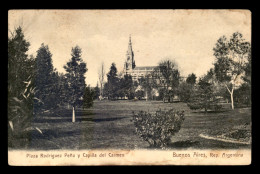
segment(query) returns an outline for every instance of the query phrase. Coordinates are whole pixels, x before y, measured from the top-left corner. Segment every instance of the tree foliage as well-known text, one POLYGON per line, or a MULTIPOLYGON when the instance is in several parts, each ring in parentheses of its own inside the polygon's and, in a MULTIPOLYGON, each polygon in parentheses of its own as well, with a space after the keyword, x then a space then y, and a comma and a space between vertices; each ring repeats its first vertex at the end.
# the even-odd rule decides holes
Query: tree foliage
POLYGON ((217 91, 215 87, 213 74, 212 69, 204 76, 205 77, 200 78, 197 86, 196 87, 193 91, 190 97, 188 103, 188 107, 189 105, 190 109, 204 109, 206 113, 209 109, 216 110, 217 110, 221 109, 221 105, 218 104, 217 91))
POLYGON ((180 79, 180 74, 176 63, 173 61, 167 59, 160 62, 157 68, 156 67, 152 73, 153 84, 152 82, 153 87, 158 88, 156 89, 163 88, 164 88, 165 94, 164 98, 165 97, 172 98, 173 96, 177 94, 177 90, 179 85, 180 79))
POLYGON ((191 96, 194 91, 196 82, 196 78, 197 78, 195 74, 193 73, 191 74, 189 74, 186 80, 187 81, 182 81, 179 86, 178 89, 178 95, 180 100, 184 102, 188 102, 190 100, 191 96))
POLYGON ((147 74, 146 76, 139 79, 139 83, 144 90, 146 100, 150 99, 151 98, 151 94, 153 87, 153 83, 152 78, 150 74, 147 74))
POLYGON ((123 97, 127 96, 128 98, 129 99, 133 99, 134 97, 134 84, 132 78, 132 76, 130 75, 124 75, 124 77, 120 79, 119 78, 119 83, 118 96, 123 97))
POLYGON ((67 95, 67 100, 73 107, 81 105, 86 85, 85 82, 85 76, 84 76, 87 71, 86 64, 81 57, 82 53, 81 48, 77 46, 73 48, 72 47, 71 56, 72 56, 70 60, 64 67, 64 68, 66 71, 65 77, 66 77, 67 82, 66 89, 67 87, 66 97, 67 95))
POLYGON ((30 44, 29 42, 25 40, 25 37, 21 27, 17 27, 14 32, 11 32, 11 36, 9 37, 8 38, 8 96, 11 97, 21 97, 21 94, 25 88, 26 84, 24 83, 33 72, 34 68, 34 59, 32 58, 28 59, 27 50, 28 52, 30 44))
POLYGON ((118 88, 118 84, 119 80, 117 73, 117 69, 115 63, 112 63, 111 68, 110 66, 110 70, 107 75, 107 80, 108 80, 106 88, 107 90, 108 98, 111 99, 115 99, 113 98, 118 97, 118 93, 117 92, 118 88))
MULTIPOLYGON (((101 88, 99 88, 98 83, 94 89, 93 88, 94 94, 94 99, 98 99, 99 97, 100 95, 101 97, 101 88)), ((102 94, 102 96, 103 96, 103 95, 102 94)))
POLYGON ((35 104, 34 107, 35 111, 39 112, 40 111, 52 109, 56 108, 59 100, 58 99, 59 96, 57 92, 59 92, 57 84, 58 80, 58 75, 54 70, 52 62, 52 55, 47 45, 41 44, 41 47, 38 49, 36 59, 35 70, 36 76, 35 80, 36 92, 35 96, 40 100, 41 100, 41 104, 35 104))
POLYGON ((93 102, 96 94, 95 95, 95 90, 91 89, 90 85, 89 87, 88 85, 85 89, 85 91, 83 97, 83 109, 85 108, 89 108, 93 106, 93 102))
POLYGON ((180 99, 180 101, 187 102, 190 100, 191 96, 194 91, 194 87, 195 89, 194 85, 191 84, 186 82, 181 82, 183 83, 180 83, 178 90, 178 95, 180 99))
POLYGON ((196 78, 197 78, 195 74, 193 73, 191 74, 189 74, 186 80, 186 83, 193 85, 196 83, 196 78))

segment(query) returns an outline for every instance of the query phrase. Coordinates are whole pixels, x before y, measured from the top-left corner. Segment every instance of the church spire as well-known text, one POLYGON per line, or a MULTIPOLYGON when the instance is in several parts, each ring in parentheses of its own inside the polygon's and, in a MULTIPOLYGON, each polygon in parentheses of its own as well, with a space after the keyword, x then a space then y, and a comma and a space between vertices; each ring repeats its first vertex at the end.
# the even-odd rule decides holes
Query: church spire
POLYGON ((131 35, 130 33, 129 38, 128 50, 128 54, 132 54, 133 53, 132 48, 131 35))
POLYGON ((126 55, 127 59, 126 61, 126 65, 125 65, 127 70, 134 69, 135 67, 134 54, 132 48, 131 35, 130 33, 129 38, 128 49, 126 55))

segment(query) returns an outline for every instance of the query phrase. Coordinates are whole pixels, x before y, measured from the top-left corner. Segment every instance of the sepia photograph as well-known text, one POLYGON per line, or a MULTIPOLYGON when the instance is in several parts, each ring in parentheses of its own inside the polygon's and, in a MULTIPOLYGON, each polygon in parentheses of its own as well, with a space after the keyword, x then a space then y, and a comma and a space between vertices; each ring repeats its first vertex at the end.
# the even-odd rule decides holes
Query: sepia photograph
POLYGON ((194 10, 186 9, 153 9, 97 10, 93 9, 79 10, 30 10, 14 9, 8 12, 8 164, 12 166, 51 166, 126 165, 251 165, 252 124, 251 117, 251 10, 214 9, 194 10))

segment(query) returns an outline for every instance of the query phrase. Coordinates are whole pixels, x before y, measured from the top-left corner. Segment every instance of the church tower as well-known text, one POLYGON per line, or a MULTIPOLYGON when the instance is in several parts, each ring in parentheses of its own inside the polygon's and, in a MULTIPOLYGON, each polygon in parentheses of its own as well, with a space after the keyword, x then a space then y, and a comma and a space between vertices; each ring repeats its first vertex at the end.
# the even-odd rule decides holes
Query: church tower
POLYGON ((127 75, 127 72, 131 71, 135 68, 136 64, 135 66, 134 55, 134 53, 132 49, 131 34, 129 37, 128 51, 127 49, 126 58, 127 58, 125 64, 125 68, 124 68, 127 75))

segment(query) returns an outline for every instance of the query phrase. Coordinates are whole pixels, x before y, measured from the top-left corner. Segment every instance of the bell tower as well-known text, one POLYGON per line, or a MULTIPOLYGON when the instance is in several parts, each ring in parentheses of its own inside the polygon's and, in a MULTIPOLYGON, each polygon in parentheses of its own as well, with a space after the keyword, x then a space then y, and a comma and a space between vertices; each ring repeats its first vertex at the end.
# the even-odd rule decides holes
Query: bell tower
POLYGON ((126 55, 126 59, 127 57, 125 64, 125 68, 126 74, 129 70, 130 71, 134 69, 136 65, 135 64, 134 57, 134 53, 132 49, 131 34, 129 37, 128 49, 126 55))

